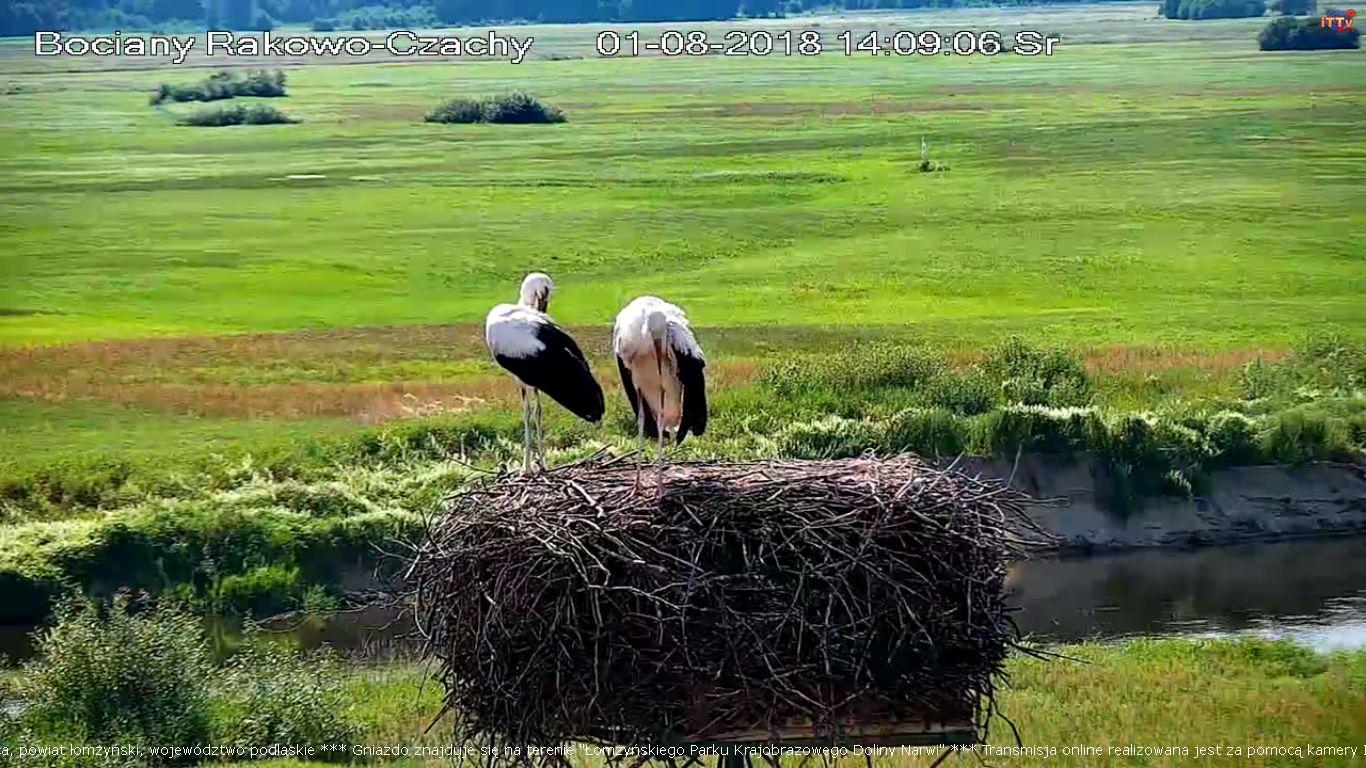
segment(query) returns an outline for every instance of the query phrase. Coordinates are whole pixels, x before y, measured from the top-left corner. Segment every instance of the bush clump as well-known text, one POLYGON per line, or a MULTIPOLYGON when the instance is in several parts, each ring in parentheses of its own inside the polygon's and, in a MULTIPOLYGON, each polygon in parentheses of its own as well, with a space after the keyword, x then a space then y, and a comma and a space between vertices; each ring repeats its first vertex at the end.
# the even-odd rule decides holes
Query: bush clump
POLYGON ((292 124, 298 122, 272 107, 263 105, 244 106, 237 104, 228 106, 206 109, 179 118, 176 124, 184 126, 207 127, 221 127, 239 125, 292 124))
POLYGON ((203 81, 186 85, 161 84, 151 98, 151 105, 167 102, 205 102, 228 99, 240 96, 263 97, 286 97, 286 77, 283 71, 278 69, 273 71, 253 70, 241 75, 228 71, 215 72, 203 81))
MULTIPOLYGON (((340 682, 343 676, 335 658, 326 652, 300 655, 249 625, 242 645, 226 662, 216 663, 200 619, 170 604, 136 605, 125 594, 108 603, 77 599, 60 605, 53 626, 38 636, 37 656, 23 668, 12 686, 18 715, 0 714, 0 747, 15 742, 28 746, 128 744, 182 749, 214 743, 254 749, 272 745, 309 746, 355 742, 359 729, 349 720, 340 682)), ((63 766, 137 766, 193 763, 195 758, 93 756, 84 760, 78 751, 72 759, 54 763, 63 766)), ((346 758, 345 752, 320 751, 319 759, 346 758)))
POLYGON ((1287 16, 1300 16, 1312 14, 1316 8, 1316 0, 1270 0, 1267 4, 1267 8, 1270 12, 1287 16))
POLYGON ((1272 20, 1258 36, 1259 49, 1264 51, 1291 50, 1355 49, 1360 47, 1360 30, 1353 27, 1333 28, 1322 26, 1319 17, 1297 18, 1284 16, 1272 20))
POLYGON ((1263 15, 1267 8, 1262 0, 1164 0, 1158 11, 1161 15, 1170 19, 1199 20, 1212 19, 1254 17, 1263 15))
POLYGON ((26 666, 18 688, 25 707, 24 720, 37 734, 92 743, 124 743, 166 745, 191 745, 207 743, 211 734, 211 704, 204 683, 210 678, 211 660, 199 619, 171 606, 138 613, 133 612, 126 597, 105 606, 83 601, 59 605, 54 626, 38 635, 38 657, 26 666))
POLYGON ((999 383, 1004 401, 1009 404, 1038 405, 1058 408, 1081 407, 1089 404, 1092 396, 1091 386, 1080 355, 1062 348, 1043 348, 1031 346, 1018 337, 1013 337, 988 349, 983 367, 989 377, 999 383))
POLYGON ((481 99, 460 98, 448 101, 428 112, 424 121, 432 123, 462 124, 481 123, 514 124, 545 124, 562 123, 566 121, 564 113, 557 107, 545 103, 529 94, 520 92, 481 99))
MULTIPOLYGON (((329 653, 322 652, 301 656, 282 643, 270 641, 255 625, 247 625, 242 647, 227 661, 218 699, 225 716, 222 739, 241 747, 275 744, 302 745, 347 744, 358 739, 358 727, 345 716, 346 704, 338 681, 342 678, 337 660, 329 653)), ((322 759, 346 759, 345 753, 322 752, 322 759)))

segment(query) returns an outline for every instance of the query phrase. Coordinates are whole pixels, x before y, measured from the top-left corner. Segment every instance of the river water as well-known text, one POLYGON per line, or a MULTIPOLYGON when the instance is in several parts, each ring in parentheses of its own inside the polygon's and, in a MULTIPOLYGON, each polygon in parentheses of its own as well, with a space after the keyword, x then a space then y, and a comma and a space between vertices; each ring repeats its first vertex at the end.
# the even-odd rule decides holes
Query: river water
MULTIPOLYGON (((1116 639, 1137 636, 1221 636, 1244 635, 1291 639, 1321 650, 1366 647, 1366 535, 1346 538, 1254 544, 1186 550, 1154 550, 1098 555, 1042 558, 1013 564, 1007 580, 1011 602, 1020 608, 1014 617, 1022 632, 1039 642, 1116 639)), ((326 618, 275 622, 274 631, 291 635, 302 648, 326 644, 357 655, 381 656, 405 644, 411 625, 394 611, 371 608, 326 618)), ((32 654, 31 627, 0 627, 0 652, 12 662, 32 654)), ((211 620, 210 633, 220 645, 230 645, 237 628, 231 620, 211 620)))

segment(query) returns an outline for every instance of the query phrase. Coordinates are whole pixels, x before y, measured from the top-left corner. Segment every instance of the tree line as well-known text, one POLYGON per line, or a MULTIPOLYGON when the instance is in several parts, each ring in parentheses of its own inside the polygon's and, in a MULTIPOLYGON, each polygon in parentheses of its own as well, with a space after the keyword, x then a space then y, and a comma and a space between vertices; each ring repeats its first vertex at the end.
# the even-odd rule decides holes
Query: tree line
MULTIPOLYGON (((984 4, 982 0, 386 0, 163 0, 0 0, 0 36, 29 35, 38 30, 190 31, 206 29, 261 30, 284 24, 305 24, 321 30, 397 28, 514 21, 579 22, 677 21, 779 16, 819 9, 853 10, 891 8, 948 7, 984 4)), ((1043 5, 1043 0, 994 0, 996 5, 1043 5)))

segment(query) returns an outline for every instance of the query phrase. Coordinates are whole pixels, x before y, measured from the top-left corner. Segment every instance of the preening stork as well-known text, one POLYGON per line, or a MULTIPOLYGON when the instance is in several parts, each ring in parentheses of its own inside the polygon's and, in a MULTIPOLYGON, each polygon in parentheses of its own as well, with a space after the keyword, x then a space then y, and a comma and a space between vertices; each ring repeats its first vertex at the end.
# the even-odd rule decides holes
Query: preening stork
MULTIPOLYGON (((689 433, 700 435, 704 433, 708 419, 704 369, 705 359, 682 309, 657 297, 645 296, 633 300, 617 316, 614 328, 614 349, 623 386, 635 414, 641 453, 647 436, 658 440, 657 486, 662 491, 662 461, 667 433, 672 433, 680 444, 689 433)), ((635 484, 639 485, 639 457, 635 484)))
POLYGON ((532 424, 534 419, 538 466, 544 470, 543 428, 540 395, 541 391, 579 417, 595 423, 601 420, 605 410, 603 392, 591 372, 583 353, 573 339, 545 314, 554 284, 544 273, 530 273, 523 279, 519 304, 500 304, 491 310, 486 319, 486 343, 496 362, 517 379, 521 390, 524 428, 524 471, 532 469, 532 424))

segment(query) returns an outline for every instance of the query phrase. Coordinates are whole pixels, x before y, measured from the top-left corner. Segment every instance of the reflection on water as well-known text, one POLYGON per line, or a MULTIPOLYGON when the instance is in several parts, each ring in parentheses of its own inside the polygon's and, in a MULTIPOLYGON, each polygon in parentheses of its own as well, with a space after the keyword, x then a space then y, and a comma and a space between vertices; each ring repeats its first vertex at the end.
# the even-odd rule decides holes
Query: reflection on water
MULTIPOLYGON (((1340 539, 1257 544, 1180 551, 1156 550, 1115 554, 1042 559, 1014 564, 1007 581, 1012 603, 1021 609, 1014 616, 1021 630, 1041 641, 1064 641, 1144 635, 1209 635, 1242 634, 1290 638, 1319 649, 1366 648, 1366 536, 1340 539)), ((412 644, 410 618, 391 609, 370 608, 325 618, 287 619, 268 624, 268 629, 306 649, 326 645, 348 653, 379 659, 412 644)), ((0 653, 12 661, 32 655, 31 627, 0 627, 0 653)), ((220 654, 232 648, 240 636, 240 625, 227 618, 209 619, 208 632, 220 654)))
POLYGON ((1181 551, 1147 551, 1023 562, 1013 566, 1008 581, 1012 602, 1023 609, 1015 617, 1020 629, 1041 639, 1060 640, 1134 635, 1239 634, 1292 638, 1317 648, 1366 647, 1366 536, 1338 539, 1255 544, 1181 551))

